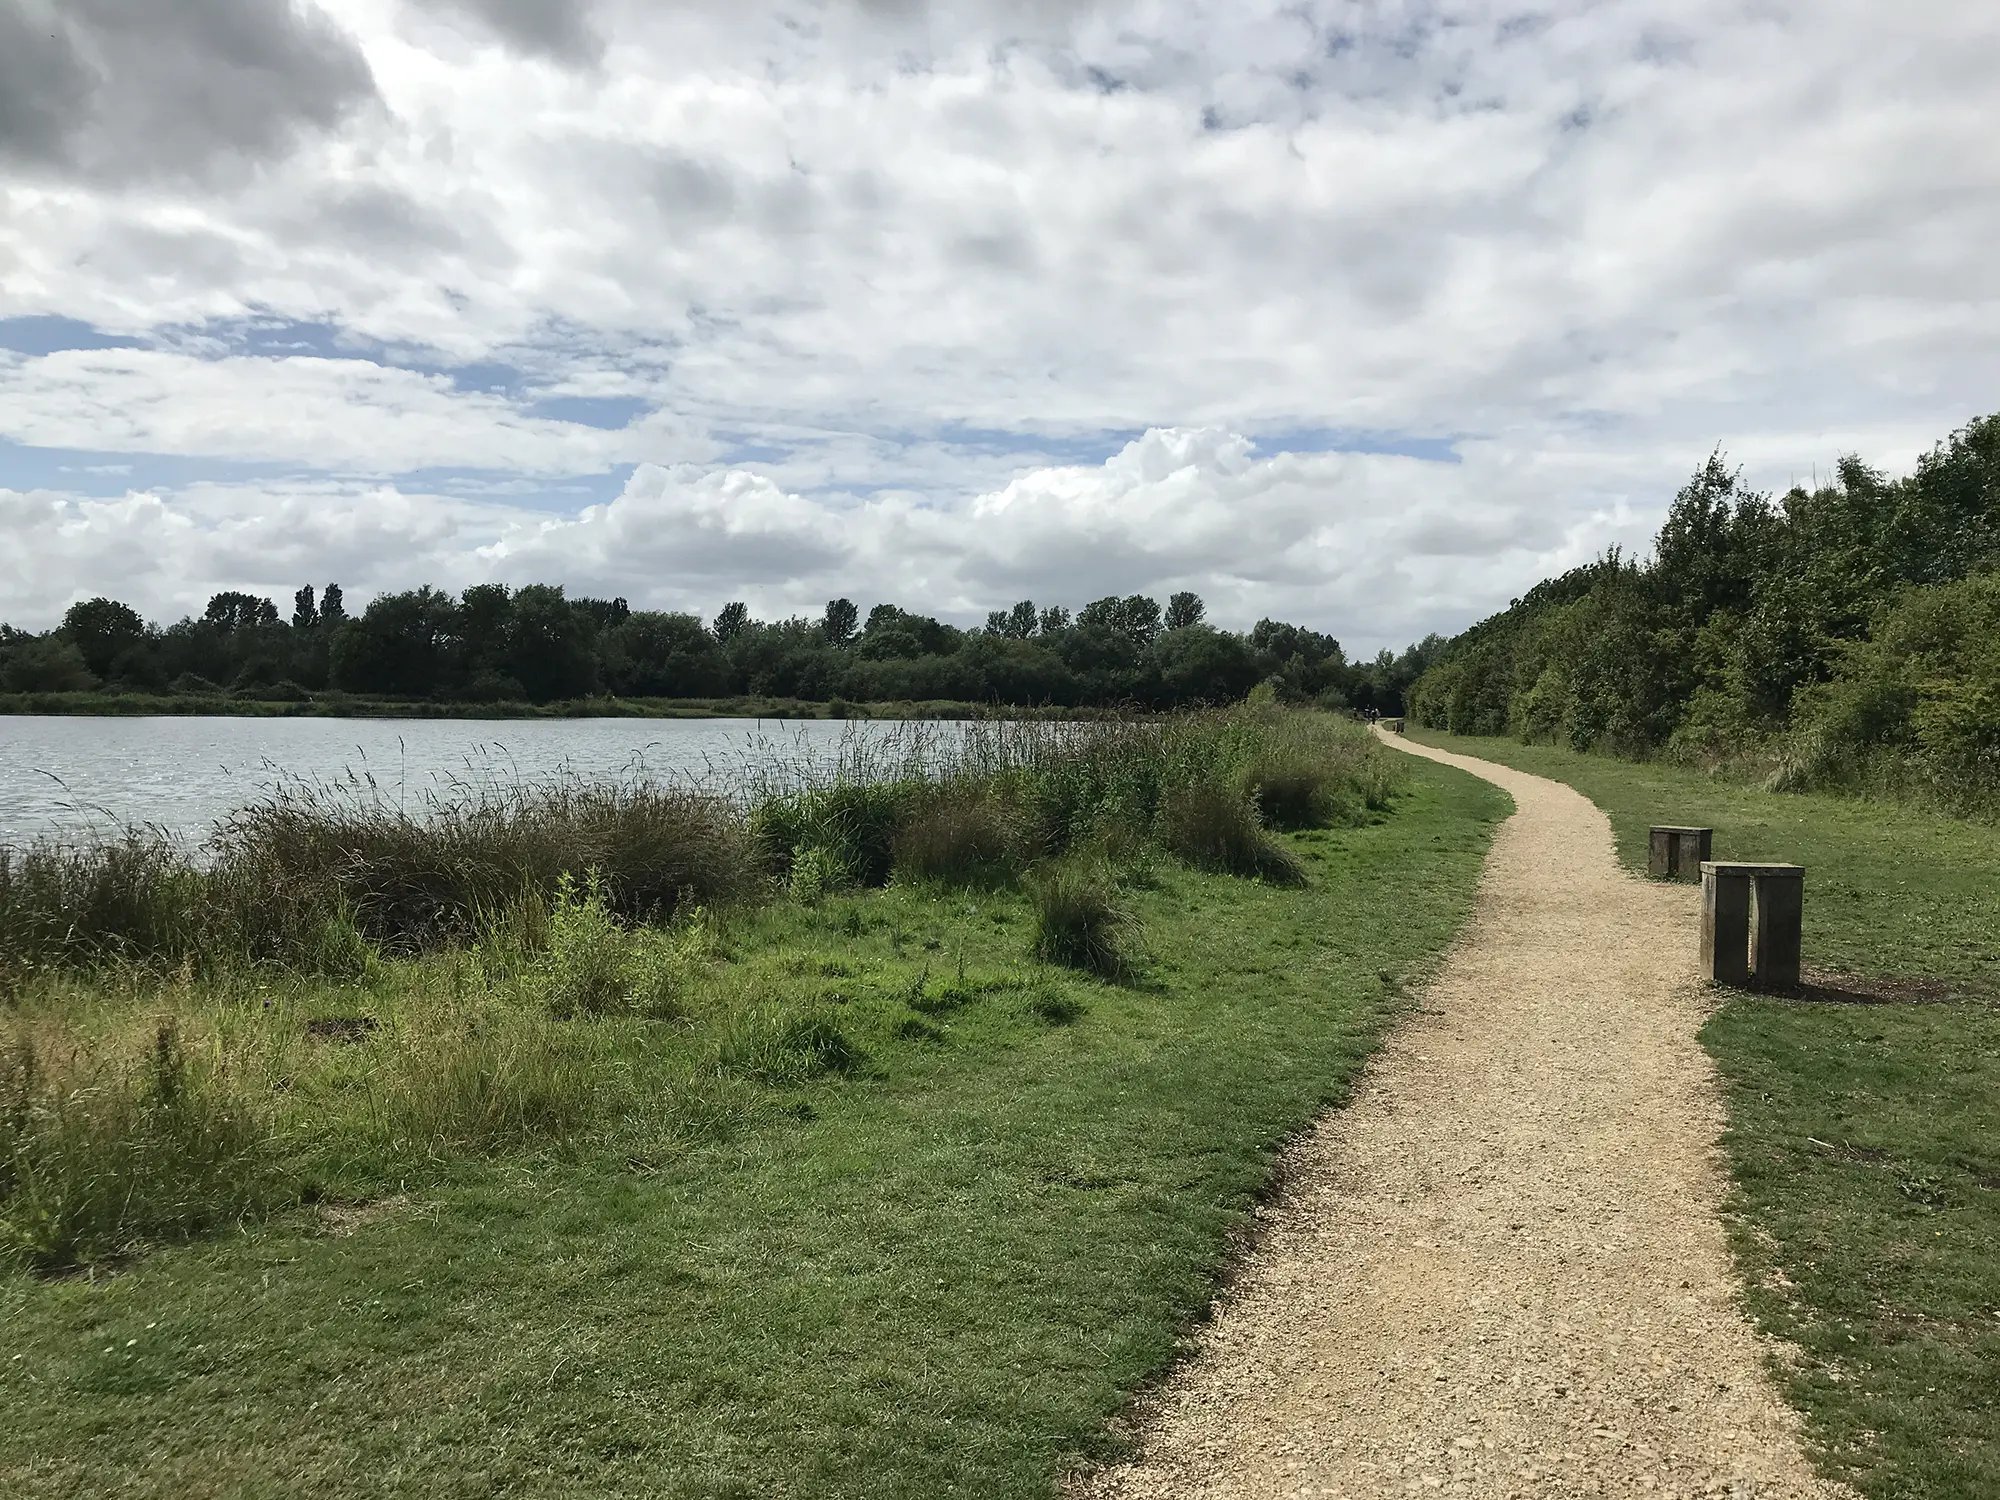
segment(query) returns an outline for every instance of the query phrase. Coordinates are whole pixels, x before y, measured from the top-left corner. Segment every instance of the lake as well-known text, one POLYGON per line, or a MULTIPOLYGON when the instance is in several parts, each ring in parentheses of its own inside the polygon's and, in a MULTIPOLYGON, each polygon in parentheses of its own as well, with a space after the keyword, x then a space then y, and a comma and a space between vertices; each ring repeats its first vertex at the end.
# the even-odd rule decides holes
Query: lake
POLYGON ((419 809, 426 794, 464 786, 541 779, 567 773, 594 780, 630 777, 723 776, 747 764, 829 757, 848 735, 889 732, 892 721, 747 720, 740 719, 390 720, 314 718, 0 716, 0 844, 22 842, 42 833, 102 830, 132 823, 152 823, 182 837, 202 838, 221 816, 256 800, 284 777, 331 783, 353 774, 390 804, 419 809))

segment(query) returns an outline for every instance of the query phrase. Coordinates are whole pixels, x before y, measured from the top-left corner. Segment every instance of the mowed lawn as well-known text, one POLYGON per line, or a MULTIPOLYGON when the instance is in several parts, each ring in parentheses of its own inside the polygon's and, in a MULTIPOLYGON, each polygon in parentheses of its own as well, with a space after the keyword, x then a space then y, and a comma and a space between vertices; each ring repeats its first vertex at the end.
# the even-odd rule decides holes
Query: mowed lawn
POLYGON ((772 987, 812 987, 862 1050, 855 1067, 804 1085, 762 1085, 677 1142, 616 1121, 564 1147, 499 1160, 442 1162, 354 1207, 309 1209, 87 1276, 0 1272, 0 1493, 12 1497, 133 1495, 850 1497, 1051 1496, 1066 1468, 1112 1452, 1107 1421, 1173 1358, 1177 1337, 1207 1304, 1282 1141, 1342 1095, 1388 1017, 1466 917, 1503 794, 1458 772, 1417 764, 1390 815, 1367 826, 1291 836, 1311 875, 1304 890, 1194 873, 1169 863, 1127 897, 1143 923, 1138 982, 1107 985, 1031 965, 1022 897, 887 891, 745 914, 727 932, 733 962, 762 967, 772 987))
POLYGON ((2000 931, 2000 829, 1885 803, 1776 793, 1683 770, 1513 742, 1415 731, 1413 738, 1571 783, 1608 812, 1624 862, 1643 870, 1647 827, 1658 822, 1714 827, 1717 858, 1791 861, 1806 866, 1804 958, 1819 982, 1798 999, 1724 993, 1702 1037, 1724 1078, 1732 1124, 1726 1141, 1736 1181, 1732 1228, 1754 1315, 1801 1352, 1777 1372, 1808 1422, 1823 1467, 1881 1500, 1961 1500, 2000 1495, 2000 931))

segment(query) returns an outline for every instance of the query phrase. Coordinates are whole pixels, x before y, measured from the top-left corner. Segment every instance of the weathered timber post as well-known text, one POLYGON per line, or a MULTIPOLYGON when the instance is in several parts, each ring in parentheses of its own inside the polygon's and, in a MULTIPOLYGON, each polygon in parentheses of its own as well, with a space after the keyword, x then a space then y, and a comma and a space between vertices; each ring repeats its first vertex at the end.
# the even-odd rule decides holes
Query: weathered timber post
POLYGON ((1712 858, 1713 829, 1675 826, 1654 826, 1649 831, 1649 875, 1659 878, 1697 878, 1702 865, 1712 858))
POLYGON ((1709 862, 1702 864, 1703 900, 1700 942, 1701 972, 1716 983, 1746 988, 1750 979, 1749 956, 1750 879, 1747 873, 1730 866, 1709 862))
POLYGON ((1723 861, 1702 862, 1704 895, 1701 937, 1702 972, 1719 984, 1768 990, 1793 989, 1799 984, 1801 963, 1803 866, 1723 861), (1751 932, 1751 907, 1754 894, 1755 932, 1751 932))
POLYGON ((1766 990, 1793 989, 1799 985, 1801 968, 1803 868, 1796 866, 1771 866, 1753 876, 1755 919, 1752 942, 1752 971, 1755 987, 1766 990))

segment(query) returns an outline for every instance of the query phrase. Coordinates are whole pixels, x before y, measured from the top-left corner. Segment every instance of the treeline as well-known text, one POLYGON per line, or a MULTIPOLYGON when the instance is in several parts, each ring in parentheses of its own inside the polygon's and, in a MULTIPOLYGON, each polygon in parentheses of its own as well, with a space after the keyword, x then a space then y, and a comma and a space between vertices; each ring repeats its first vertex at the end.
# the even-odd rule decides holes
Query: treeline
POLYGON ((1748 490, 1717 454, 1678 493, 1649 559, 1635 562, 1616 553, 1540 585, 1447 644, 1410 693, 1410 712, 1418 722, 1463 733, 1500 734, 1712 766, 1745 759, 1768 766, 1774 786, 1917 794, 1951 807, 2000 806, 2000 415, 1976 420, 1925 455, 1911 474, 1894 479, 1849 455, 1826 484, 1794 488, 1778 500, 1748 490))
POLYGON ((0 690, 17 693, 106 692, 300 701, 330 692, 372 699, 477 704, 562 702, 595 698, 710 699, 748 695, 826 702, 950 701, 1016 706, 1133 706, 1155 709, 1236 702, 1266 680, 1282 700, 1399 713, 1404 689, 1423 667, 1425 647, 1355 665, 1328 634, 1266 619, 1245 635, 1213 628, 1194 593, 1176 593, 1164 607, 1146 596, 1105 597, 1076 611, 1024 601, 990 615, 984 628, 965 629, 885 603, 862 616, 851 600, 833 599, 818 619, 756 620, 742 602, 727 603, 707 622, 692 613, 633 611, 624 599, 569 598, 561 586, 475 586, 456 596, 430 587, 380 596, 351 616, 339 586, 298 589, 288 617, 270 599, 234 592, 215 594, 201 617, 156 626, 119 601, 97 597, 71 606, 59 628, 38 636, 0 626, 0 690))

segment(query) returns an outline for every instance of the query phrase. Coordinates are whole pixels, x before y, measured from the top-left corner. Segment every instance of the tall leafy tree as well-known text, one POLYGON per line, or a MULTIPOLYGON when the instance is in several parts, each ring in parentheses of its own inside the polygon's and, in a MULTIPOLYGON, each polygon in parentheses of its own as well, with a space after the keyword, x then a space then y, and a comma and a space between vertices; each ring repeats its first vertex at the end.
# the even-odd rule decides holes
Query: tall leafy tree
POLYGON ((845 597, 828 601, 821 623, 821 632, 827 644, 836 648, 844 648, 852 642, 857 632, 859 614, 857 606, 845 597))
POLYGON ((596 664, 589 647, 587 617, 571 607, 561 586, 531 585, 521 588, 513 597, 508 637, 507 663, 512 677, 522 685, 531 701, 542 702, 587 696, 596 686, 596 664))
POLYGON ((1190 591, 1180 591, 1171 595, 1164 618, 1164 628, 1170 631, 1187 628, 1201 623, 1205 615, 1205 605, 1198 595, 1190 591))
POLYGON ((224 591, 211 596, 203 616, 204 623, 224 632, 247 630, 278 623, 279 616, 276 607, 270 599, 236 591, 224 591))
POLYGON ((59 630, 60 636, 76 647, 89 671, 100 677, 108 677, 121 654, 142 642, 146 633, 145 623, 136 610, 121 602, 100 596, 69 606, 59 630))

